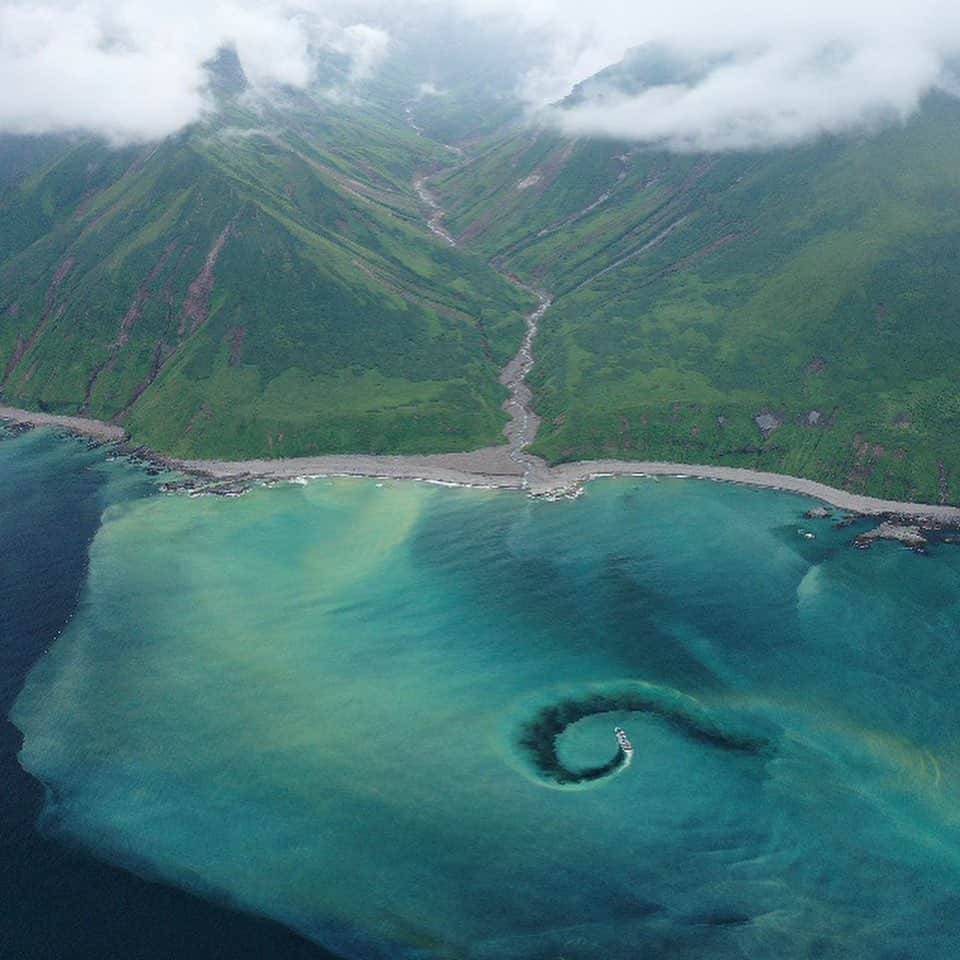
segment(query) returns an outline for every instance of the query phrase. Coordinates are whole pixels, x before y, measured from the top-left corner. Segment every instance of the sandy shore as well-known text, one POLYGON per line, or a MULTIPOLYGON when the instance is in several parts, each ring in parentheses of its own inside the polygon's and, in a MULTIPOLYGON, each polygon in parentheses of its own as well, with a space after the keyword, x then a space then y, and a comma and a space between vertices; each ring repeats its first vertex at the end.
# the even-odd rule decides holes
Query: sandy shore
MULTIPOLYGON (((462 453, 404 456, 337 455, 271 460, 224 461, 214 460, 182 460, 157 456, 158 461, 183 472, 224 480, 287 480, 304 477, 355 477, 420 480, 457 485, 529 490, 531 494, 548 496, 567 493, 597 477, 691 477, 775 489, 807 496, 840 509, 867 515, 891 515, 960 525, 960 507, 903 502, 859 495, 807 479, 741 468, 661 462, 643 462, 608 460, 573 462, 551 467, 535 458, 525 483, 524 466, 511 459, 509 446, 503 445, 462 453)), ((50 415, 0 406, 0 419, 37 426, 48 426, 76 432, 105 443, 127 439, 121 427, 86 418, 50 415)))
POLYGON ((198 473, 224 480, 244 478, 271 479, 317 476, 348 476, 393 479, 416 479, 470 486, 485 486, 512 489, 527 489, 534 495, 547 496, 568 493, 592 479, 602 477, 688 477, 743 484, 795 493, 815 499, 840 509, 867 515, 894 515, 960 525, 960 508, 889 500, 855 494, 808 479, 742 468, 662 462, 600 461, 576 462, 550 467, 543 461, 536 462, 524 483, 524 466, 513 461, 506 446, 480 449, 471 453, 387 457, 351 455, 274 460, 228 461, 168 461, 171 465, 190 473, 198 473))
POLYGON ((18 409, 0 405, 0 420, 37 427, 53 427, 90 437, 102 442, 121 441, 127 439, 127 433, 119 426, 88 418, 55 415, 18 409))
POLYGON ((843 510, 868 515, 888 514, 953 524, 960 524, 960 507, 889 500, 856 494, 808 479, 742 468, 660 462, 611 461, 570 462, 547 469, 546 477, 531 476, 530 491, 534 493, 548 493, 562 486, 574 486, 602 476, 627 477, 649 476, 664 477, 689 477, 742 484, 790 492, 810 497, 843 510))
POLYGON ((424 480, 468 486, 480 486, 519 489, 523 486, 523 465, 512 461, 508 446, 498 446, 465 453, 399 456, 353 455, 331 455, 273 460, 229 461, 164 459, 168 465, 186 472, 225 480, 246 478, 283 480, 304 477, 334 476, 424 480))

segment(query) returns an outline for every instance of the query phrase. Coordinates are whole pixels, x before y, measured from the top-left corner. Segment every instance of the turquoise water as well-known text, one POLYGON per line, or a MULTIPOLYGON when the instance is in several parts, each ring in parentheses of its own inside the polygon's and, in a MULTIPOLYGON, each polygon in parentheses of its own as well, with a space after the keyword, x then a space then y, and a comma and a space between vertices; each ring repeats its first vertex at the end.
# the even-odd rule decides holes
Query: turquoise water
POLYGON ((960 549, 942 544, 925 558, 887 543, 862 552, 848 547, 851 531, 800 518, 810 502, 784 494, 695 481, 598 481, 576 502, 542 503, 511 493, 444 489, 421 484, 339 480, 258 490, 240 500, 162 496, 124 500, 108 508, 91 549, 89 575, 71 626, 31 674, 12 715, 26 736, 20 762, 50 788, 40 827, 140 873, 280 921, 346 957, 591 958, 955 957, 960 939, 960 828, 958 824, 960 549), (616 723, 625 726, 637 750, 631 767, 580 777, 611 762, 616 723))

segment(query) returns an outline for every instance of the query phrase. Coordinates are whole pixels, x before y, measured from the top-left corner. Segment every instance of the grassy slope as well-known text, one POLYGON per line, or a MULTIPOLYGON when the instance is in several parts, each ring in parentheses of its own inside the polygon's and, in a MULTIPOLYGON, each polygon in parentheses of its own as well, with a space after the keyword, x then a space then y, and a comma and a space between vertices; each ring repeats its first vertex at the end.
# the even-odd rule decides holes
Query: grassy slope
POLYGON ((805 149, 756 155, 687 157, 635 152, 624 162, 625 144, 562 141, 544 134, 517 133, 438 185, 453 212, 449 225, 477 250, 559 295, 537 342, 538 363, 532 376, 544 422, 535 449, 552 461, 598 456, 716 462, 805 475, 862 492, 903 498, 960 502, 960 394, 954 374, 960 359, 960 276, 953 265, 960 240, 960 108, 954 101, 932 100, 910 124, 859 142, 829 142, 805 149), (752 418, 767 410, 784 423, 765 439, 752 418), (585 214, 584 209, 606 190, 610 198, 585 214), (813 410, 820 426, 804 426, 813 410))
MULTIPOLYGON (((253 122, 236 111, 217 128, 195 130, 151 150, 112 151, 93 143, 66 144, 56 159, 0 196, 0 374, 7 403, 120 420, 138 440, 177 455, 234 457, 332 452, 405 452, 467 449, 498 441, 503 422, 498 369, 516 348, 528 299, 490 270, 481 259, 445 248, 423 226, 411 183, 415 171, 447 154, 397 123, 304 114, 281 135, 239 135, 230 128, 253 122)), ((270 116, 256 123, 272 128, 270 116)))

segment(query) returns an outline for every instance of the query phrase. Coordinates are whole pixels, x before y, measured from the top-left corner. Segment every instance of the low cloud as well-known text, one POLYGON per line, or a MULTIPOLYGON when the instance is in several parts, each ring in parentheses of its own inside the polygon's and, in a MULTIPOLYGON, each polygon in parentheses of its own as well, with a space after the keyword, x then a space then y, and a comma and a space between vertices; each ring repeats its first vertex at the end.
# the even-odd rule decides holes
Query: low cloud
POLYGON ((388 39, 383 31, 352 22, 342 27, 304 4, 246 0, 166 0, 162 5, 146 0, 0 0, 0 131, 17 133, 38 133, 79 130, 97 133, 116 143, 160 139, 201 118, 211 107, 205 65, 225 46, 234 48, 253 91, 265 92, 278 84, 304 88, 310 84, 317 60, 332 51, 348 57, 350 81, 369 77, 386 51, 388 39))
POLYGON ((346 27, 330 41, 332 48, 350 57, 350 70, 349 79, 353 82, 369 79, 374 74, 386 55, 390 44, 389 36, 384 30, 359 23, 346 27))
MULTIPOLYGON (((432 50, 436 62, 415 64, 450 96, 457 94, 444 33, 464 35, 463 23, 479 25, 474 46, 510 36, 510 48, 525 51, 496 78, 511 83, 532 111, 566 133, 632 139, 682 151, 756 148, 798 143, 826 133, 867 130, 908 117, 931 90, 957 90, 950 64, 960 61, 960 5, 953 0, 811 0, 791 5, 762 0, 590 0, 408 0, 401 6, 381 0, 164 0, 0 0, 0 131, 31 133, 74 130, 94 131, 116 142, 158 139, 202 117, 212 107, 204 65, 225 45, 235 49, 255 96, 282 85, 309 89, 326 57, 336 63, 337 86, 322 92, 344 104, 356 103, 351 87, 372 78, 387 55, 403 56, 405 33, 426 31, 435 42, 417 49, 432 50), (633 48, 668 51, 674 63, 692 68, 583 86, 574 103, 556 108, 576 84, 621 59, 633 48)), ((460 73, 471 52, 457 39, 460 73)))
POLYGON ((548 118, 566 133, 612 136, 659 144, 676 151, 715 151, 763 148, 797 144, 825 134, 868 131, 908 118, 931 89, 947 87, 944 63, 927 48, 904 49, 869 45, 844 50, 787 46, 729 53, 702 76, 687 82, 652 83, 632 94, 600 86, 575 107, 550 111, 548 118))
POLYGON ((417 87, 417 99, 428 97, 444 96, 444 91, 436 86, 432 81, 423 81, 417 87))
MULTIPOLYGON (((907 118, 930 91, 957 92, 953 64, 960 60, 960 5, 942 0, 914 0, 909 4, 884 0, 808 0, 801 4, 780 4, 762 0, 672 0, 669 4, 596 0, 588 6, 566 0, 532 0, 521 16, 536 29, 555 32, 551 57, 528 70, 521 87, 530 104, 540 107, 597 70, 599 64, 638 59, 632 47, 669 53, 675 64, 692 68, 626 85, 587 84, 577 105, 545 111, 548 119, 566 133, 610 136, 658 144, 677 151, 737 150, 797 144, 825 134, 864 131, 907 118)), ((495 3, 500 0, 462 0, 466 3, 495 3)))
POLYGON ((657 0, 525 0, 438 0, 472 17, 495 18, 537 40, 545 55, 527 65, 518 88, 529 105, 565 133, 608 136, 658 144, 673 150, 728 150, 796 144, 827 133, 868 130, 908 117, 930 91, 939 90, 956 94, 959 88, 951 65, 960 61, 960 5, 954 0, 813 0, 790 4, 767 0, 657 0), (631 49, 644 46, 669 51, 678 63, 709 64, 709 68, 672 82, 665 77, 625 90, 614 85, 593 84, 576 105, 559 111, 548 106, 564 98, 574 85, 627 55, 631 49))

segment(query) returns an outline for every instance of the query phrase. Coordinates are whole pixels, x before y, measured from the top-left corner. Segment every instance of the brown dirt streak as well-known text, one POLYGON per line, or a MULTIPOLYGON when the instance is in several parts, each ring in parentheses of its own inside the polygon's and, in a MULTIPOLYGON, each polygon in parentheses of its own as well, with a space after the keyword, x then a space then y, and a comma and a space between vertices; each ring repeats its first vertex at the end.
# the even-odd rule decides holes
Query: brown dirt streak
POLYGON ((86 414, 89 409, 97 382, 102 374, 111 372, 115 367, 119 352, 128 344, 132 330, 136 323, 141 319, 143 310, 150 298, 153 286, 178 245, 175 239, 169 243, 143 283, 139 287, 127 312, 122 319, 119 326, 117 340, 110 345, 108 357, 100 364, 96 366, 87 382, 84 401, 80 409, 81 416, 86 414))
POLYGON ((231 350, 229 364, 233 367, 238 366, 241 358, 243 345, 247 332, 247 327, 241 327, 231 330, 232 335, 231 350))
POLYGON ((215 284, 215 267, 223 248, 235 229, 238 213, 223 229, 208 253, 203 267, 189 288, 181 312, 181 323, 178 331, 179 341, 175 347, 168 348, 161 339, 156 342, 150 371, 145 379, 139 384, 123 409, 112 418, 114 422, 124 419, 143 394, 157 379, 163 370, 179 353, 208 319, 210 298, 215 284), (185 325, 188 320, 192 320, 188 334, 185 325))
POLYGON ((234 232, 236 217, 222 230, 209 251, 202 268, 188 289, 187 294, 181 309, 181 320, 178 332, 182 338, 189 322, 191 335, 207 322, 209 314, 210 302, 215 282, 215 270, 217 262, 227 241, 234 232))
POLYGON ((5 387, 9 379, 24 357, 30 353, 47 328, 51 320, 58 320, 65 310, 67 304, 61 304, 57 310, 53 310, 55 300, 60 287, 67 275, 76 264, 76 259, 68 256, 57 268, 46 295, 41 319, 28 339, 23 341, 22 336, 18 335, 17 345, 7 365, 0 388, 5 387))

